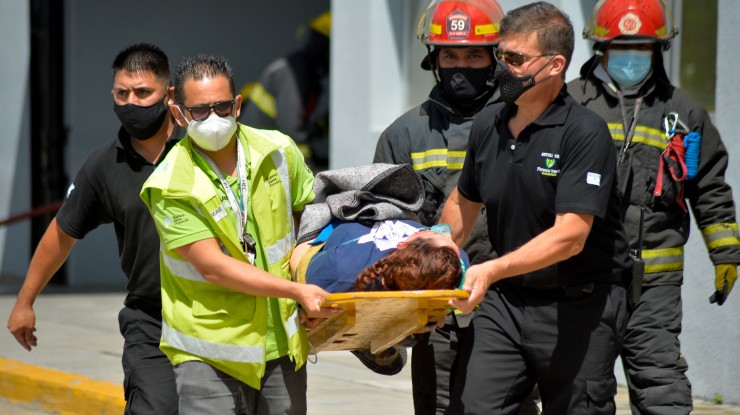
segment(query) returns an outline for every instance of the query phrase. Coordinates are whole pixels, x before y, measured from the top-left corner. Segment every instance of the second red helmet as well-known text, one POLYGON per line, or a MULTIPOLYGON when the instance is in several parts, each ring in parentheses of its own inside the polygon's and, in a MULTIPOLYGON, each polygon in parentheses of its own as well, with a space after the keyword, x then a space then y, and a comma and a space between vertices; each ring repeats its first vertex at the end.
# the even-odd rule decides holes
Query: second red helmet
POLYGON ((583 32, 583 37, 598 42, 669 42, 679 32, 674 23, 670 10, 663 0, 600 0, 595 6, 590 20, 583 32))

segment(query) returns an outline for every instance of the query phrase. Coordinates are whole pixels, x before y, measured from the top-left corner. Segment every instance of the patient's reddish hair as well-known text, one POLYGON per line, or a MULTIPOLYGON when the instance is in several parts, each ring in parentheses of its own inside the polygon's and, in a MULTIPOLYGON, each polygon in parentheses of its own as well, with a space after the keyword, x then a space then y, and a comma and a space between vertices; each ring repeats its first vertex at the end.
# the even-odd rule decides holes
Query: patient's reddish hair
POLYGON ((408 243, 402 248, 373 264, 356 277, 356 291, 367 291, 379 285, 375 282, 382 278, 384 289, 390 291, 425 290, 439 290, 454 289, 458 287, 462 278, 462 268, 458 253, 448 246, 438 246, 432 241, 425 239, 417 239, 408 243))

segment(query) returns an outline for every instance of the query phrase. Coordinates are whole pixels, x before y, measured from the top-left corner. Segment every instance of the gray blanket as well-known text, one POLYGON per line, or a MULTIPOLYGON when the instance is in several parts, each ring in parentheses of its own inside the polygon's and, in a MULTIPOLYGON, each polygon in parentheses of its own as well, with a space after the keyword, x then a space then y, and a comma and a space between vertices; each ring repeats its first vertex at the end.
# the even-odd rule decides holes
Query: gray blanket
POLYGON ((381 220, 392 219, 417 219, 417 213, 421 207, 424 199, 424 192, 421 180, 410 165, 399 165, 378 163, 369 165, 320 172, 315 176, 314 191, 316 196, 313 202, 306 206, 302 215, 297 239, 299 243, 315 238, 325 226, 335 219, 370 223, 381 220))

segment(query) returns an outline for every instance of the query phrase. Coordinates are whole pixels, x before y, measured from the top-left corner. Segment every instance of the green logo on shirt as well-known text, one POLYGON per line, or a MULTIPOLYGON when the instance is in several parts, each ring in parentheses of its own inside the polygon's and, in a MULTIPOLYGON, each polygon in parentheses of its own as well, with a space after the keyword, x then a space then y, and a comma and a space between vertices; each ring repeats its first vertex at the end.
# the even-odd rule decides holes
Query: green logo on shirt
POLYGON ((561 169, 553 169, 560 158, 560 155, 556 153, 542 152, 541 156, 544 160, 545 167, 537 167, 537 172, 544 176, 554 177, 559 175, 561 169))

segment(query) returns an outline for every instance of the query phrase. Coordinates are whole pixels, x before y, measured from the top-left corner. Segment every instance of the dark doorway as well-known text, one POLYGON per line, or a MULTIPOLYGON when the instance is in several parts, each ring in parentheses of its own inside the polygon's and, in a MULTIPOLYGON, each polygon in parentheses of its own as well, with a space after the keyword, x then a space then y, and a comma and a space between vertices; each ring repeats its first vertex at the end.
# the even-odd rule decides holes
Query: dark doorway
MULTIPOLYGON (((64 90, 63 32, 64 22, 64 2, 52 0, 30 0, 31 50, 30 62, 31 124, 31 163, 30 167, 32 207, 31 244, 32 253, 53 218, 56 210, 51 208, 63 199, 68 181, 64 166, 64 152, 66 141, 63 110, 64 90)), ((67 279, 63 266, 50 282, 54 284, 67 284, 67 279)))

